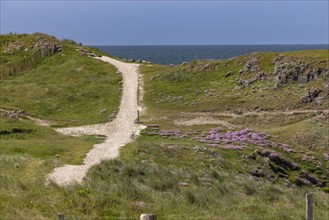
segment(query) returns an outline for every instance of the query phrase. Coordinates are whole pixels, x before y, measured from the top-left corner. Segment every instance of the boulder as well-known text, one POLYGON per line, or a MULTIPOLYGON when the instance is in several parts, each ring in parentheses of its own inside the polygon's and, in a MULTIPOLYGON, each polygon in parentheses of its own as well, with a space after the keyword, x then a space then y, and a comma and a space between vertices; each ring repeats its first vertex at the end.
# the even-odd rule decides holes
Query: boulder
POLYGON ((115 111, 110 115, 108 116, 108 120, 109 122, 114 120, 116 117, 116 116, 118 113, 119 112, 115 111))
POLYGON ((203 65, 200 70, 203 71, 204 71, 210 67, 210 65, 211 64, 207 63, 203 65))
POLYGON ((313 185, 321 187, 324 184, 315 177, 306 171, 302 170, 299 175, 295 180, 296 185, 300 186, 303 185, 313 185))
POLYGON ((13 111, 9 111, 2 114, 1 116, 11 118, 20 118, 28 115, 27 112, 26 112, 23 110, 11 110, 13 111))
POLYGON ((322 90, 318 89, 313 89, 315 90, 309 90, 307 91, 307 95, 301 98, 301 103, 304 104, 309 103, 315 101, 316 98, 318 97, 322 90))
POLYGON ((226 73, 225 77, 228 77, 233 75, 234 74, 230 71, 226 73))
POLYGON ((249 56, 247 61, 246 62, 242 71, 240 69, 239 73, 241 74, 244 73, 255 72, 259 70, 259 68, 257 64, 258 60, 257 61, 257 57, 253 56, 249 56))
POLYGON ((262 171, 257 169, 258 170, 254 170, 250 171, 250 173, 252 176, 259 177, 264 177, 265 175, 266 174, 262 171))
POLYGON ((282 167, 286 169, 294 170, 298 170, 301 168, 298 165, 293 162, 289 161, 278 154, 276 153, 270 153, 268 156, 268 157, 270 160, 271 161, 278 165, 278 166, 282 167))

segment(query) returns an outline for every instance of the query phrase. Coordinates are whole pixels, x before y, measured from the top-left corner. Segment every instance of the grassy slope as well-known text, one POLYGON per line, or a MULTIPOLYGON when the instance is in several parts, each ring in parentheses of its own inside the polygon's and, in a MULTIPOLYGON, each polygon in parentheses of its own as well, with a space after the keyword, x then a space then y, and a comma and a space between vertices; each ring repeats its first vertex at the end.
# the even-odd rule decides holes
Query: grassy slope
MULTIPOLYGON (((276 149, 272 149, 287 159, 296 163, 304 170, 321 179, 327 186, 323 190, 328 191, 328 161, 324 160, 323 153, 328 152, 329 135, 328 120, 317 120, 319 113, 313 113, 285 115, 278 111, 297 110, 315 110, 328 109, 328 99, 324 100, 321 105, 311 103, 304 105, 300 105, 300 97, 304 95, 307 89, 323 88, 323 78, 302 85, 295 83, 285 86, 280 90, 272 90, 275 80, 269 80, 257 82, 246 88, 236 88, 238 80, 242 78, 249 78, 250 74, 239 76, 238 72, 247 60, 247 56, 242 56, 226 61, 196 61, 183 65, 172 67, 158 65, 144 66, 140 69, 144 77, 145 92, 144 101, 146 112, 142 118, 143 122, 151 124, 159 124, 161 129, 179 129, 183 131, 208 131, 214 127, 218 127, 224 131, 230 130, 224 126, 208 125, 187 127, 174 125, 173 120, 187 118, 179 112, 205 112, 211 116, 213 112, 233 112, 234 110, 264 112, 258 115, 244 115, 233 117, 217 117, 236 126, 238 130, 248 127, 259 132, 264 132, 273 135, 273 141, 289 144, 297 153, 289 153, 276 149), (316 158, 314 162, 302 160, 304 155, 316 158), (208 70, 204 71, 199 70, 206 64, 210 64, 208 70), (229 71, 233 71, 233 76, 226 78, 225 74, 229 71), (268 110, 272 114, 265 114, 268 110)), ((183 140, 166 138, 145 134, 134 143, 123 148, 121 158, 126 162, 125 166, 136 167, 141 162, 149 162, 151 166, 142 170, 145 174, 133 174, 133 181, 137 181, 135 188, 139 189, 138 184, 151 188, 157 181, 147 174, 156 168, 161 174, 169 168, 170 172, 162 180, 165 193, 160 189, 151 196, 152 200, 151 208, 146 209, 167 216, 171 211, 188 216, 187 218, 198 217, 205 210, 204 218, 245 219, 256 219, 260 218, 273 219, 297 219, 302 218, 304 210, 303 203, 298 202, 308 188, 295 188, 294 181, 299 172, 286 170, 288 177, 284 178, 277 177, 273 185, 266 180, 257 181, 251 180, 247 173, 254 168, 268 169, 268 160, 258 157, 254 161, 244 157, 250 155, 256 150, 263 150, 255 146, 250 146, 241 151, 222 149, 197 142, 189 138, 183 140), (197 204, 197 208, 189 212, 183 204, 197 204), (188 187, 180 187, 179 182, 188 182, 188 187), (218 176, 214 170, 222 174, 219 182, 215 181, 218 176), (206 149, 200 152, 192 148, 196 146, 206 149), (254 191, 238 184, 255 187, 254 191), (287 201, 286 195, 292 196, 287 201), (205 190, 204 185, 209 186, 205 190)), ((318 67, 327 68, 328 58, 328 51, 301 51, 281 54, 286 57, 296 58, 311 64, 314 68, 318 67)), ((329 201, 326 193, 319 192, 317 188, 311 190, 317 192, 317 198, 322 204, 315 209, 319 219, 325 219, 329 217, 327 212, 329 201)), ((261 70, 272 73, 274 65, 272 61, 279 53, 252 54, 258 57, 261 70)), ((111 179, 104 177, 104 181, 113 183, 111 179)), ((114 164, 109 164, 104 170, 110 169, 114 164)), ((142 192, 142 201, 148 200, 142 192)))
MULTIPOLYGON (((5 65, 9 63, 18 63, 22 60, 32 55, 32 49, 30 49, 36 40, 36 35, 27 35, 29 34, 23 35, 18 35, 12 34, 14 35, 2 35, 0 36, 1 48, 1 57, 0 59, 2 64, 5 65), (8 56, 5 52, 5 49, 8 47, 5 45, 9 43, 12 43, 13 45, 18 46, 18 48, 23 46, 24 48, 23 49, 15 50, 16 49, 8 50, 9 52, 8 56), (26 51, 24 46, 28 46, 29 47, 26 51)), ((52 41, 57 41, 54 39, 52 39, 52 41)))
POLYGON ((107 116, 118 109, 120 98, 120 86, 121 77, 117 75, 114 67, 106 63, 82 55, 76 50, 78 46, 67 42, 63 42, 63 52, 54 55, 44 60, 33 69, 19 73, 16 77, 8 77, 0 81, 1 85, 0 89, 1 97, 1 108, 14 109, 21 109, 26 111, 33 116, 54 121, 59 126, 71 126, 87 124, 98 123, 107 121, 107 116), (100 112, 105 109, 107 112, 100 112))
MULTIPOLYGON (((107 116, 118 109, 120 98, 120 83, 121 77, 116 74, 113 66, 82 55, 76 50, 79 46, 69 41, 60 41, 44 34, 35 34, 31 35, 1 35, 1 62, 4 66, 9 63, 20 63, 23 59, 28 59, 36 52, 32 49, 35 42, 40 39, 62 45, 63 52, 58 53, 49 57, 45 57, 29 69, 4 78, 0 80, 0 108, 7 109, 20 109, 35 117, 49 120, 57 126, 70 126, 103 122, 107 122, 107 116), (6 53, 2 50, 8 47, 6 42, 26 48, 17 51, 13 48, 11 53, 6 53), (107 110, 101 113, 102 108, 107 110)), ((66 163, 75 164, 80 163, 92 145, 101 142, 101 138, 89 137, 72 138, 57 133, 51 128, 37 126, 26 118, 19 119, 0 117, 0 127, 1 155, 8 155, 14 154, 23 155, 29 155, 34 158, 56 160, 60 163, 66 163), (24 132, 12 132, 20 128, 24 132)))
MULTIPOLYGON (((279 90, 273 90, 275 82, 272 78, 264 81, 259 81, 246 88, 237 88, 237 82, 242 78, 249 78, 251 74, 238 75, 238 71, 242 68, 249 56, 243 56, 224 61, 196 61, 183 65, 172 67, 156 65, 142 67, 142 72, 144 76, 145 92, 145 104, 147 108, 144 120, 149 123, 159 123, 163 129, 176 129, 187 130, 210 129, 211 126, 178 127, 174 125, 173 120, 187 118, 178 112, 207 112, 209 116, 213 112, 233 112, 238 109, 246 113, 250 111, 255 112, 265 112, 264 114, 254 115, 243 115, 235 117, 226 117, 218 118, 235 125, 239 130, 249 127, 257 131, 261 131, 278 136, 276 140, 290 145, 299 150, 314 156, 322 163, 321 169, 326 170, 327 161, 323 160, 323 153, 328 152, 329 134, 328 120, 316 120, 317 114, 295 114, 287 116, 275 111, 328 109, 329 99, 325 98, 321 105, 313 103, 300 105, 300 97, 304 95, 308 89, 323 88, 323 77, 305 84, 292 83, 279 90), (207 71, 199 71, 206 63, 210 64, 207 71), (225 77, 227 71, 233 71, 233 76, 225 77), (269 111, 274 114, 265 114, 269 111)), ((327 68, 328 60, 328 51, 299 51, 301 52, 275 53, 264 53, 251 55, 258 57, 260 69, 272 75, 274 65, 273 61, 276 56, 281 55, 292 58, 299 59, 315 68, 327 68)), ((302 155, 298 156, 300 164, 306 163, 300 160, 302 155)), ((311 164, 309 169, 315 171, 311 164)), ((227 130, 224 126, 222 129, 227 130)))
MULTIPOLYGON (((274 80, 259 81, 243 89, 237 88, 237 84, 240 79, 246 79, 252 77, 251 73, 240 75, 238 70, 242 69, 249 56, 241 56, 230 60, 216 61, 194 61, 190 63, 173 67, 157 65, 150 66, 143 66, 142 71, 144 75, 146 95, 145 96, 145 102, 153 111, 163 109, 177 111, 218 111, 235 110, 239 109, 244 110, 280 110, 291 109, 295 107, 306 109, 326 109, 329 103, 328 100, 321 105, 310 104, 305 106, 299 106, 301 96, 305 95, 307 89, 322 87, 322 80, 316 80, 301 86, 296 83, 286 86, 280 90, 272 90, 275 84, 274 80), (225 77, 225 74, 230 71, 234 74, 230 77, 225 77), (202 67, 208 64, 210 66, 203 72, 202 67)), ((300 59, 314 67, 319 67, 328 68, 328 51, 303 51, 301 52, 294 52, 284 53, 285 57, 300 59)), ((271 78, 273 73, 274 65, 273 60, 280 53, 261 53, 252 55, 258 58, 258 64, 261 70, 266 71, 271 78)))
MULTIPOLYGON (((38 36, 52 41, 62 45, 63 51, 52 56, 38 60, 32 67, 28 65, 21 69, 26 69, 11 76, 7 76, 1 79, 0 93, 1 95, 0 108, 7 109, 20 109, 35 117, 52 121, 57 126, 71 126, 95 123, 106 122, 109 115, 118 109, 120 98, 121 76, 117 75, 114 67, 105 63, 82 55, 76 50, 79 46, 69 41, 62 42, 43 34, 33 35, 1 35, 1 65, 6 65, 12 63, 31 64, 21 60, 30 60, 34 52, 32 48, 38 36), (4 52, 5 42, 11 42, 15 45, 20 45, 29 50, 19 50, 9 54, 4 52)), ((15 219, 37 218, 38 214, 29 216, 22 207, 18 207, 17 197, 31 210, 30 189, 40 187, 40 191, 49 189, 44 186, 45 176, 56 167, 64 164, 80 164, 87 153, 94 144, 102 142, 104 138, 91 136, 79 137, 70 137, 57 133, 50 127, 39 127, 26 117, 20 119, 0 117, 1 183, 1 212, 6 214, 0 218, 7 219, 15 219), (21 194, 21 185, 30 192, 21 194)))
POLYGON ((92 145, 98 143, 102 142, 103 138, 90 136, 76 137, 71 137, 59 134, 49 127, 41 127, 34 124, 29 119, 21 119, 21 120, 6 118, 0 118, 1 127, 1 131, 9 131, 10 133, 0 135, 1 147, 1 155, 29 155, 35 158, 47 160, 55 160, 59 163, 80 164, 92 145), (12 132, 12 129, 22 129, 22 132, 12 132))
MULTIPOLYGON (((241 158, 250 154, 257 148, 251 147, 238 151, 207 146, 190 139, 171 139, 144 134, 132 143, 122 148, 119 159, 104 162, 91 169, 83 185, 61 188, 54 185, 44 185, 44 178, 52 169, 55 164, 60 162, 49 156, 40 157, 34 154, 38 148, 32 150, 30 154, 20 154, 9 150, 1 156, 1 182, 1 210, 3 219, 14 218, 53 219, 57 212, 63 212, 71 219, 94 218, 102 219, 129 218, 137 219, 141 213, 155 213, 162 219, 301 219, 304 215, 304 193, 311 191, 315 191, 315 219, 328 219, 329 198, 327 194, 315 188, 305 187, 299 188, 281 178, 274 184, 264 179, 253 179, 247 172, 255 166, 266 166, 268 162, 265 158, 258 158, 254 161, 241 158), (194 150, 195 146, 201 147, 202 151, 194 150)), ((218 111, 238 108, 244 111, 255 108, 281 109, 292 108, 291 104, 274 100, 273 108, 266 107, 272 103, 272 99, 241 105, 242 101, 234 98, 235 93, 229 94, 237 82, 229 82, 236 74, 231 78, 224 78, 224 74, 233 68, 235 60, 214 62, 214 69, 204 72, 198 70, 206 61, 200 61, 180 67, 144 66, 142 70, 145 88, 145 103, 148 110, 142 121, 148 123, 158 123, 162 129, 174 129, 207 131, 214 126, 207 125, 203 126, 179 127, 174 125, 173 120, 178 118, 181 111, 218 111), (217 89, 220 99, 203 91, 217 89), (183 101, 171 98, 184 95, 183 101), (229 67, 223 70, 225 61, 229 67)), ((305 142, 314 140, 317 145, 325 147, 325 140, 318 140, 324 137, 329 126, 315 120, 312 114, 286 116, 279 114, 274 115, 227 117, 220 118, 242 128, 249 127, 256 130, 279 135, 273 139, 286 143, 294 134, 300 143, 288 143, 295 147, 314 153, 317 157, 321 154, 314 149, 306 150, 305 142)), ((286 157, 299 162, 300 156, 279 152, 286 157)), ((315 165, 301 162, 302 169, 313 169, 315 165)), ((44 134, 47 140, 53 131, 35 130, 44 134)), ((306 52, 292 55, 304 57, 315 52, 306 52)), ((264 54, 264 60, 272 60, 274 54, 264 54)), ((240 68, 245 58, 240 57, 241 65, 234 67, 237 72, 240 68)), ((309 105, 302 107, 308 109, 324 107, 309 105)), ((286 100, 282 91, 277 95, 286 100)), ((295 173, 291 171, 289 178, 293 178, 295 173)), ((245 91, 252 94, 250 87, 245 91)), ((253 100, 254 96, 244 98, 253 100)), ((60 157, 66 157, 65 151, 60 157)), ((221 127, 225 132, 228 128, 221 127)))
MULTIPOLYGON (((214 219, 299 219, 304 217, 304 193, 311 191, 315 192, 316 204, 315 218, 322 219, 328 218, 329 200, 327 194, 314 187, 298 187, 293 183, 298 171, 287 171, 288 178, 280 178, 277 173, 273 183, 263 178, 254 179, 247 173, 254 168, 268 169, 269 159, 258 157, 254 160, 244 158, 263 148, 251 146, 240 151, 218 148, 199 143, 189 138, 182 139, 168 138, 144 134, 133 143, 122 148, 119 160, 110 161, 94 167, 89 173, 90 180, 85 184, 90 190, 89 194, 91 198, 108 191, 110 199, 100 199, 107 204, 112 204, 109 208, 105 207, 98 212, 97 216, 137 217, 141 213, 157 213, 160 218, 214 219), (197 145, 202 150, 195 150, 197 145), (123 211, 123 207, 130 207, 123 211)), ((213 127, 218 127, 227 132, 227 127, 210 125, 186 127, 176 127, 172 121, 179 118, 182 111, 205 111, 210 115, 213 110, 219 111, 239 109, 245 111, 259 109, 275 111, 279 110, 294 109, 305 89, 320 85, 321 81, 312 82, 301 88, 291 84, 279 91, 272 90, 256 103, 250 101, 258 98, 259 94, 252 95, 253 88, 246 88, 241 91, 231 92, 237 83, 223 76, 229 71, 237 71, 241 69, 246 57, 241 57, 228 61, 216 61, 211 64, 218 67, 205 72, 198 69, 209 61, 197 61, 185 66, 172 67, 160 66, 143 66, 141 71, 144 77, 146 114, 142 117, 143 122, 159 124, 161 129, 179 129, 183 131, 208 131, 213 127), (234 97, 236 92, 250 92, 250 96, 244 96, 239 100, 234 97), (287 99, 287 93, 292 93, 296 95, 287 99), (279 99, 273 98, 272 93, 276 94, 279 99), (217 89, 219 97, 214 97, 217 89), (242 65, 235 66, 235 62, 242 65), (223 71, 224 63, 226 67, 223 71)), ((318 177, 324 175, 324 182, 328 175, 325 170, 327 163, 321 155, 327 148, 328 138, 327 133, 329 128, 327 122, 316 120, 317 114, 294 114, 287 116, 281 113, 232 117, 218 117, 223 120, 231 123, 241 129, 249 127, 256 131, 262 131, 273 135, 273 141, 286 143, 299 153, 294 154, 272 149, 291 161, 297 162, 300 167, 318 177), (313 156, 323 163, 318 169, 314 163, 301 160, 304 153, 313 156)), ((298 53, 285 53, 285 55, 300 57, 310 62, 316 57, 327 60, 326 52, 300 52, 298 53)), ((273 68, 272 61, 276 54, 261 54, 262 67, 269 71, 273 68)), ((312 104, 297 107, 297 109, 326 109, 326 102, 319 106, 312 104)), ((258 82, 252 86, 262 88, 266 83, 270 89, 275 83, 271 82, 258 82)))

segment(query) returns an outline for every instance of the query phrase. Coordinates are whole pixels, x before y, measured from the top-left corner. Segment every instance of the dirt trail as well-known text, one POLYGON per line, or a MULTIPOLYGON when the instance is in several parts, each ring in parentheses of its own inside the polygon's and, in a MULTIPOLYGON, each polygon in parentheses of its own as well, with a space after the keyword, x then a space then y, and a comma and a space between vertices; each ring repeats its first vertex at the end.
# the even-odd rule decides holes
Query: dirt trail
POLYGON ((239 117, 249 115, 275 115, 279 114, 288 115, 299 114, 318 113, 329 113, 329 110, 292 110, 290 111, 258 111, 260 112, 254 111, 247 111, 240 115, 228 112, 181 112, 180 115, 195 116, 214 116, 233 117, 239 117))
POLYGON ((245 112, 241 115, 233 114, 235 113, 225 112, 216 112, 212 113, 206 112, 181 112, 180 115, 182 118, 178 117, 178 119, 174 120, 174 124, 178 126, 185 126, 204 125, 208 125, 215 124, 224 126, 228 128, 229 129, 234 129, 238 127, 232 124, 231 124, 225 120, 220 120, 213 118, 214 116, 225 117, 230 117, 228 118, 237 117, 255 115, 259 116, 266 115, 275 115, 282 114, 287 116, 290 115, 297 114, 320 113, 329 113, 329 110, 292 110, 290 111, 275 111, 271 112, 267 111, 255 112, 249 111, 251 112, 245 112))
POLYGON ((56 129, 59 132, 68 135, 76 136, 83 135, 105 135, 107 139, 103 143, 94 145, 87 155, 84 160, 83 165, 66 165, 62 167, 55 168, 54 172, 49 175, 48 179, 55 182, 60 185, 66 185, 75 182, 80 183, 90 167, 99 163, 103 160, 114 158, 118 156, 120 147, 128 143, 132 140, 132 134, 138 134, 138 133, 142 127, 135 124, 138 109, 137 100, 138 78, 138 64, 125 63, 108 57, 102 57, 97 59, 110 63, 116 67, 122 74, 123 78, 123 92, 119 111, 114 121, 104 124, 99 124, 76 127, 56 129))
POLYGON ((203 125, 221 125, 229 129, 235 129, 238 127, 228 122, 223 120, 219 120, 209 116, 199 116, 193 119, 185 120, 182 119, 174 120, 174 124, 178 126, 186 126, 203 125))

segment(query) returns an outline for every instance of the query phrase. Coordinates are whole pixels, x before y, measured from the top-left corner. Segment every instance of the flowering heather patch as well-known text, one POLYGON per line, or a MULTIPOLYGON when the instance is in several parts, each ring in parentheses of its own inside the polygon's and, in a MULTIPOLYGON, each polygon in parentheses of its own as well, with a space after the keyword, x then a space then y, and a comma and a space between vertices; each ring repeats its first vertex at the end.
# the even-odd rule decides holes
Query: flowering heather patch
POLYGON ((221 148, 230 149, 236 149, 241 150, 246 147, 248 146, 242 145, 238 146, 230 144, 226 144, 228 145, 221 146, 221 148))
POLYGON ((262 147, 272 147, 280 149, 286 152, 293 152, 293 149, 289 148, 289 146, 285 144, 274 142, 268 140, 271 136, 265 133, 261 132, 255 132, 248 128, 238 131, 228 131, 225 133, 220 133, 217 129, 212 129, 207 133, 203 132, 200 136, 196 136, 192 138, 202 143, 206 143, 212 146, 217 146, 222 148, 231 149, 237 149, 241 150, 249 145, 254 145, 262 147))
POLYGON ((295 151, 286 144, 270 141, 269 139, 271 136, 263 132, 257 132, 253 131, 249 128, 244 129, 239 131, 228 131, 224 133, 217 129, 213 128, 208 132, 203 132, 191 131, 184 133, 178 129, 176 130, 166 130, 154 131, 148 134, 158 135, 164 137, 172 137, 182 139, 187 138, 191 138, 201 143, 203 143, 213 147, 218 147, 228 149, 232 149, 241 150, 249 145, 270 148, 276 148, 289 153, 293 153, 295 151))

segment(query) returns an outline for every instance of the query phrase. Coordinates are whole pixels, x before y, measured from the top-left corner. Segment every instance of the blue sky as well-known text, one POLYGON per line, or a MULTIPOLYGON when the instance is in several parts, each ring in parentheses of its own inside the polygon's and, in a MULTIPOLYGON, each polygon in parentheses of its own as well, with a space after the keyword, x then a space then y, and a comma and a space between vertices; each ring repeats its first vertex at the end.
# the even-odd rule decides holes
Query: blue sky
POLYGON ((1 34, 12 32, 23 33, 44 32, 62 39, 67 38, 88 45, 183 45, 204 44, 328 44, 328 22, 329 18, 328 0, 322 1, 313 0, 307 1, 202 1, 80 1, 58 1, 1 0, 1 34))

